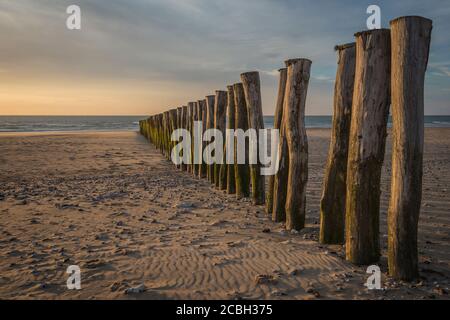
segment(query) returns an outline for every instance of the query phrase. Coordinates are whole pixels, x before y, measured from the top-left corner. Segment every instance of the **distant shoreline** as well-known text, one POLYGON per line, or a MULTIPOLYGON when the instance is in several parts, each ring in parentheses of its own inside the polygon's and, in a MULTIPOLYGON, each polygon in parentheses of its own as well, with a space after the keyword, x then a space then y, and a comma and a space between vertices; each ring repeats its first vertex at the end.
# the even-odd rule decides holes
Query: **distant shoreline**
MULTIPOLYGON (((147 118, 147 116, 0 116, 0 132, 88 132, 92 131, 97 132, 106 132, 135 131, 139 130, 139 121, 147 118)), ((305 116, 305 124, 307 129, 316 128, 328 129, 332 127, 332 116, 305 116)), ((446 128, 450 128, 450 115, 448 116, 425 116, 425 127, 446 128)), ((264 116, 264 124, 265 128, 273 128, 274 116, 264 116)), ((388 126, 390 126, 390 120, 388 126)))

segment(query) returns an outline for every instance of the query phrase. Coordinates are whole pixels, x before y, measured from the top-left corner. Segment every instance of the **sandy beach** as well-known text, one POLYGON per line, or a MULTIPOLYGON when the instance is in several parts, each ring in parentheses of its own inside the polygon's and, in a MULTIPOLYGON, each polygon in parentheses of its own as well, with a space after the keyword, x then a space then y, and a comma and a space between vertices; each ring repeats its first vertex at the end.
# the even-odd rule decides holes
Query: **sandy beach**
POLYGON ((307 227, 298 234, 285 233, 282 224, 275 224, 267 218, 263 207, 253 206, 249 200, 239 200, 214 189, 206 180, 198 180, 188 173, 179 171, 139 134, 134 132, 25 133, 0 134, 0 299, 401 299, 448 299, 450 272, 450 129, 428 129, 425 133, 424 178, 422 207, 419 231, 419 246, 421 281, 407 284, 393 281, 386 277, 386 214, 388 202, 391 146, 389 137, 382 178, 381 219, 382 258, 379 264, 383 272, 382 285, 386 290, 367 290, 364 285, 368 276, 366 269, 346 262, 341 246, 322 246, 317 241, 319 226, 319 206, 324 168, 328 150, 330 130, 324 129, 308 129, 309 149, 309 180, 307 190, 307 227), (81 267, 81 290, 68 290, 66 269, 70 264, 81 267), (129 288, 139 288, 140 293, 125 293, 129 288))

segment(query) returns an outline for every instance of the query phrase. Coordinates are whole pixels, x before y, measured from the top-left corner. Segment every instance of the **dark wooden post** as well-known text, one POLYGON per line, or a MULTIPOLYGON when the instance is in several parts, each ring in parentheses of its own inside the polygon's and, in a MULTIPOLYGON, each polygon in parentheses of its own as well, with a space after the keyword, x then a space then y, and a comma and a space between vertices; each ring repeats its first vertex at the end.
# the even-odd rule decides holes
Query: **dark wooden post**
POLYGON ((289 167, 289 153, 286 134, 286 125, 284 120, 285 116, 283 114, 283 118, 281 123, 280 132, 279 147, 278 151, 279 157, 279 170, 275 175, 274 182, 273 201, 273 205, 272 220, 275 222, 282 222, 286 220, 286 207, 285 209, 287 191, 289 167))
MULTIPOLYGON (((259 130, 264 128, 264 122, 263 117, 260 84, 259 72, 249 72, 241 74, 241 80, 243 84, 249 120, 249 128, 256 130, 257 139, 259 142, 259 130)), ((261 168, 262 166, 259 160, 259 155, 257 155, 258 163, 250 165, 251 171, 252 200, 254 205, 262 205, 265 201, 265 177, 261 175, 261 168)), ((257 146, 254 150, 258 150, 257 146)))
MULTIPOLYGON (((226 114, 227 96, 227 92, 217 90, 215 99, 214 118, 214 127, 221 132, 224 137, 226 126, 226 114)), ((215 162, 214 167, 214 182, 216 187, 219 188, 220 180, 220 168, 221 164, 215 162)))
MULTIPOLYGON (((278 90, 278 95, 274 117, 274 124, 273 128, 280 130, 282 120, 283 116, 283 105, 285 93, 287 74, 287 68, 283 68, 278 70, 280 74, 278 90)), ((272 215, 273 211, 273 201, 274 191, 275 175, 269 176, 268 189, 266 197, 266 211, 268 215, 272 215)), ((279 148, 279 146, 272 146, 271 144, 271 149, 275 148, 279 148)))
POLYGON ((191 139, 191 144, 189 152, 191 153, 191 160, 189 164, 187 166, 187 171, 191 173, 193 172, 193 137, 193 120, 194 106, 194 102, 188 102, 188 110, 187 125, 187 129, 190 135, 191 139))
POLYGON ((163 114, 163 135, 164 139, 163 146, 163 154, 167 159, 168 141, 167 137, 168 127, 168 113, 166 110, 163 114))
POLYGON ((288 68, 285 98, 283 114, 286 126, 286 135, 289 153, 289 167, 286 200, 286 230, 299 230, 303 228, 305 224, 306 198, 306 189, 308 177, 308 145, 305 125, 304 120, 307 92, 310 75, 311 61, 307 59, 293 59, 286 62, 288 68))
POLYGON ((390 31, 386 29, 379 29, 361 32, 356 34, 356 58, 355 81, 353 98, 347 170, 346 217, 346 258, 353 263, 361 265, 376 263, 380 257, 379 237, 380 179, 385 150, 386 132, 390 100, 390 31))
POLYGON ((432 21, 422 17, 411 16, 397 18, 391 22, 392 71, 391 80, 392 100, 393 142, 391 194, 388 215, 388 256, 389 274, 395 278, 408 281, 418 277, 418 254, 417 241, 418 225, 422 193, 423 157, 424 131, 424 80, 427 67, 431 37, 432 21))
POLYGON ((194 150, 199 147, 197 145, 196 147, 195 137, 199 133, 195 132, 195 125, 194 127, 195 122, 199 120, 198 115, 199 110, 198 107, 198 102, 194 102, 193 105, 193 111, 192 132, 192 159, 193 164, 192 168, 192 172, 195 177, 198 177, 199 173, 199 165, 194 162, 198 162, 194 155, 199 150, 194 150))
MULTIPOLYGON (((235 194, 234 164, 228 164, 227 161, 228 153, 232 154, 234 159, 234 144, 232 151, 228 150, 227 146, 229 136, 228 138, 224 133, 224 142, 223 163, 220 169, 220 176, 219 189, 223 190, 227 190, 227 193, 231 194, 235 194)), ((235 122, 235 114, 234 97, 233 86, 227 86, 227 96, 226 119, 227 117, 226 128, 234 130, 235 122)), ((234 136, 232 138, 234 141, 234 136)))
MULTIPOLYGON (((182 111, 182 107, 178 107, 177 109, 176 120, 176 129, 180 129, 182 128, 181 121, 182 111)), ((181 164, 177 165, 178 170, 179 169, 181 169, 181 164)), ((182 152, 180 152, 180 157, 182 157, 182 152)))
MULTIPOLYGON (((208 95, 210 96, 206 96, 207 116, 207 124, 206 129, 213 129, 214 127, 214 116, 215 100, 215 96, 213 95, 208 95)), ((214 183, 214 164, 208 164, 207 167, 207 179, 212 183, 214 183)))
MULTIPOLYGON (((237 141, 235 138, 235 172, 236 194, 238 199, 250 196, 250 168, 248 163, 249 159, 249 150, 248 145, 246 142, 244 153, 245 151, 245 164, 238 164, 237 158, 238 148, 237 141)), ((242 129, 245 133, 248 129, 248 113, 245 98, 244 89, 242 83, 237 83, 233 85, 234 92, 235 106, 235 130, 242 129)))
POLYGON ((199 178, 205 178, 207 170, 205 162, 203 158, 203 152, 206 145, 203 139, 204 132, 206 131, 207 123, 207 103, 205 98, 204 100, 200 100, 198 101, 200 113, 199 112, 200 117, 199 117, 202 122, 202 149, 201 147, 202 163, 200 164, 199 173, 199 178))
POLYGON ((354 84, 356 53, 355 43, 346 44, 334 47, 338 53, 338 62, 334 93, 334 111, 330 145, 329 150, 327 164, 324 177, 320 211, 320 242, 326 244, 342 244, 345 240, 344 234, 345 224, 345 205, 346 183, 348 152, 348 143, 350 130, 352 101, 354 84))
MULTIPOLYGON (((235 130, 235 116, 236 110, 235 106, 234 89, 232 85, 226 87, 228 91, 227 98, 227 129, 231 130, 235 130)), ((235 164, 227 164, 227 194, 236 194, 235 170, 235 164)), ((233 150, 227 150, 228 153, 233 154, 233 159, 235 159, 234 151, 235 151, 233 143, 233 150)), ((235 137, 229 136, 235 142, 235 137)))
MULTIPOLYGON (((187 106, 183 106, 181 110, 181 128, 186 129, 187 127, 187 120, 188 108, 187 106)), ((185 164, 184 161, 181 165, 181 170, 183 171, 187 171, 187 164, 185 164)), ((186 152, 187 151, 183 149, 182 155, 184 156, 184 152, 186 152)))
POLYGON ((163 113, 159 114, 158 115, 158 123, 159 145, 159 149, 162 155, 163 153, 164 155, 164 136, 163 123, 164 117, 163 113))
POLYGON ((172 141, 171 137, 174 130, 176 130, 177 126, 177 109, 171 109, 169 112, 170 127, 169 134, 170 145, 169 152, 169 159, 173 160, 171 158, 172 151, 175 146, 177 143, 176 141, 172 141))

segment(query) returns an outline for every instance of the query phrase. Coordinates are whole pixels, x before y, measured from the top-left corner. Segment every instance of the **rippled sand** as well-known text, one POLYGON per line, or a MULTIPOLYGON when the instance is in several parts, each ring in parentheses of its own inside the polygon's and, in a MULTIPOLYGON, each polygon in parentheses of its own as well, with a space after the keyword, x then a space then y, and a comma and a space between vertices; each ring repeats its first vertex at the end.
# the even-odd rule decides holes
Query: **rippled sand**
MULTIPOLYGON (((266 218, 263 207, 257 207, 215 190, 206 182, 179 171, 140 136, 133 132, 101 133, 0 134, 0 298, 51 299, 175 299, 179 298, 214 299, 254 298, 259 299, 316 299, 447 298, 450 274, 450 196, 450 129, 426 129, 423 207, 420 220, 419 243, 422 281, 415 285, 394 283, 383 274, 382 286, 389 289, 382 291, 368 291, 364 286, 367 276, 364 267, 356 267, 346 262, 340 246, 322 246, 317 243, 319 204, 322 178, 328 147, 329 130, 316 129, 308 131, 310 150, 307 204, 307 228, 299 234, 286 234, 282 225, 273 223, 266 218), (82 290, 72 291, 66 288, 66 267, 77 264, 81 269, 82 290), (139 293, 124 293, 134 287, 139 293)), ((380 263, 382 270, 386 271, 386 235, 385 216, 388 196, 390 161, 389 142, 382 182, 382 246, 384 255, 380 263)))

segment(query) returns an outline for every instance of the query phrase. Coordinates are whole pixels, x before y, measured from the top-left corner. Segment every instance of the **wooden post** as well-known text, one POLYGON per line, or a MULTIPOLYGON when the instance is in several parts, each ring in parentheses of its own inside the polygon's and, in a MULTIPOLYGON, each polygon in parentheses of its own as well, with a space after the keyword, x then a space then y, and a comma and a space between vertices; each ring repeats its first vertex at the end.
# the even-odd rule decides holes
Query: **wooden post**
POLYGON ((169 110, 165 112, 167 112, 167 116, 166 121, 167 121, 166 128, 166 137, 167 141, 166 148, 166 157, 169 161, 171 157, 170 151, 171 152, 172 141, 171 140, 171 116, 172 112, 173 111, 169 110))
MULTIPOLYGON (((234 158, 234 146, 232 151, 228 150, 227 145, 228 141, 228 137, 224 133, 224 142, 223 163, 220 168, 220 175, 219 190, 227 190, 227 194, 235 194, 234 164, 227 164, 227 153, 233 154, 233 160, 234 158)), ((226 128, 234 130, 235 124, 235 107, 233 86, 227 86, 227 96, 226 119, 227 117, 226 128)), ((232 139, 234 140, 234 136, 232 139)))
POLYGON ((171 137, 174 130, 176 130, 177 124, 177 109, 171 109, 169 112, 170 125, 169 136, 170 145, 169 152, 169 159, 172 160, 171 157, 172 151, 175 146, 177 143, 176 141, 172 141, 171 137))
MULTIPOLYGON (((285 93, 287 74, 287 68, 278 69, 280 74, 278 90, 278 95, 274 117, 274 124, 273 129, 280 129, 283 116, 283 105, 285 93)), ((275 175, 269 176, 268 189, 266 197, 266 213, 271 216, 273 212, 273 201, 274 191, 275 175)), ((271 149, 278 148, 280 146, 272 146, 271 144, 271 149)))
POLYGON ((287 141, 286 132, 285 116, 283 114, 283 118, 281 123, 280 132, 279 147, 278 151, 279 157, 279 167, 278 171, 275 175, 274 180, 273 205, 272 220, 275 222, 282 222, 286 220, 286 207, 285 209, 287 191, 289 167, 289 153, 287 141))
POLYGON ((418 277, 418 253, 417 242, 418 224, 422 193, 424 126, 424 78, 427 67, 431 37, 432 21, 422 17, 410 16, 397 18, 391 22, 392 72, 391 79, 392 101, 393 140, 391 194, 388 215, 388 255, 389 275, 395 278, 408 281, 418 277))
MULTIPOLYGON (((187 120, 188 108, 187 106, 183 106, 181 110, 181 128, 186 129, 187 124, 187 120)), ((181 170, 183 171, 187 171, 187 164, 183 163, 181 165, 181 170)), ((183 150, 182 154, 184 157, 184 152, 186 152, 186 150, 183 150)))
MULTIPOLYGON (((206 130, 215 128, 214 127, 214 114, 215 100, 215 96, 213 95, 208 95, 210 96, 206 96, 207 116, 206 130)), ((213 164, 209 164, 208 166, 207 164, 207 179, 212 183, 214 183, 214 166, 213 164)))
MULTIPOLYGON (((181 119, 182 113, 182 107, 178 107, 177 109, 176 120, 176 129, 181 129, 182 127, 181 119)), ((177 165, 178 170, 179 169, 181 169, 181 164, 177 165)), ((180 156, 182 160, 182 152, 180 152, 180 156)))
POLYGON ((207 104, 206 99, 204 99, 198 101, 200 113, 199 114, 199 118, 202 122, 202 149, 201 147, 202 162, 199 169, 199 178, 205 178, 207 170, 205 162, 203 158, 203 152, 205 148, 206 144, 203 140, 203 136, 207 126, 207 104))
MULTIPOLYGON (((245 149, 245 164, 237 164, 237 155, 238 147, 235 138, 235 172, 236 194, 237 198, 239 199, 250 196, 250 168, 248 164, 249 157, 248 150, 248 145, 246 142, 245 149)), ((248 119, 247 108, 245 98, 244 89, 242 83, 237 83, 233 85, 234 92, 235 108, 235 130, 242 129, 244 132, 248 130, 248 119)))
POLYGON ((195 135, 198 134, 194 132, 195 130, 194 123, 199 120, 198 115, 199 110, 198 107, 198 102, 194 102, 193 105, 193 111, 192 130, 192 142, 191 140, 192 148, 192 164, 193 162, 192 168, 192 172, 195 177, 198 177, 199 173, 199 165, 195 163, 195 161, 194 154, 198 151, 196 150, 195 149, 196 145, 195 144, 195 135))
POLYGON ((356 59, 355 80, 352 109, 347 170, 346 215, 346 257, 348 261, 360 265, 365 265, 377 262, 380 256, 379 237, 380 179, 385 150, 386 132, 390 100, 390 31, 386 29, 380 29, 361 32, 356 34, 356 59))
POLYGON ((164 117, 163 113, 162 113, 158 115, 158 122, 159 140, 159 149, 162 155, 163 153, 164 155, 164 138, 163 123, 164 117))
POLYGON ((168 123, 168 113, 167 111, 163 113, 163 135, 164 139, 163 146, 163 154, 167 159, 167 155, 168 143, 167 135, 168 127, 167 129, 168 123))
POLYGON ((334 93, 334 110, 333 121, 330 144, 327 163, 324 178, 320 208, 320 237, 319 241, 324 244, 343 244, 345 240, 344 236, 345 222, 345 204, 348 151, 348 143, 350 130, 351 116, 355 71, 355 66, 356 52, 355 43, 342 45, 334 47, 338 54, 338 62, 334 93))
POLYGON ((193 171, 193 118, 194 106, 194 102, 189 102, 188 105, 187 127, 187 129, 191 138, 191 147, 189 151, 191 154, 191 161, 187 166, 187 171, 190 173, 194 172, 193 171))
MULTIPOLYGON (((215 99, 214 118, 214 127, 221 132, 224 137, 226 126, 226 114, 227 96, 227 92, 217 90, 215 99)), ((215 162, 214 167, 214 182, 216 187, 219 188, 220 180, 220 168, 221 164, 215 162)))
MULTIPOLYGON (((248 72, 241 74, 241 80, 243 84, 248 112, 249 124, 249 128, 256 130, 257 139, 259 142, 259 130, 264 128, 264 122, 263 117, 260 84, 259 72, 248 72)), ((250 166, 251 170, 252 202, 256 205, 262 205, 265 201, 265 177, 261 175, 261 168, 262 166, 259 160, 259 154, 256 158, 258 159, 257 163, 250 166)), ((257 147, 253 149, 257 150, 257 147)))
POLYGON ((286 88, 283 113, 286 127, 286 135, 289 153, 289 167, 286 200, 286 230, 299 230, 304 228, 305 222, 306 200, 306 188, 308 177, 308 145, 305 125, 304 122, 306 99, 310 75, 311 61, 307 59, 293 59, 286 62, 288 68, 286 88))
MULTIPOLYGON (((227 119, 228 117, 227 125, 227 129, 231 130, 235 130, 235 116, 236 110, 235 106, 234 89, 232 85, 228 86, 227 87, 228 92, 227 97, 227 119)), ((227 194, 236 194, 235 169, 235 164, 227 164, 227 194)), ((234 153, 234 145, 232 150, 227 150, 230 154, 233 153, 233 159, 235 158, 234 153)), ((230 138, 235 141, 234 136, 230 138)))

